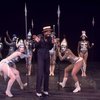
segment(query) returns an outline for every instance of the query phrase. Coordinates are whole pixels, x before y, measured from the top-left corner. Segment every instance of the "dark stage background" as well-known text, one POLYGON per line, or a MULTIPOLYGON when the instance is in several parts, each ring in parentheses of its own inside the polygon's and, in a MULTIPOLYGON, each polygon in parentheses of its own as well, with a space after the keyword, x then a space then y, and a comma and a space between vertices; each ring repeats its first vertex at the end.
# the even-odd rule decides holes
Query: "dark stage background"
MULTIPOLYGON (((53 0, 45 0, 47 1, 39 0, 1 0, 0 3, 0 36, 2 36, 2 40, 6 35, 6 31, 8 30, 10 35, 12 36, 12 34, 17 34, 17 36, 21 38, 25 38, 25 14, 24 10, 25 4, 26 1, 27 8, 28 30, 31 28, 31 21, 33 18, 34 26, 32 35, 33 34, 37 34, 41 33, 42 29, 43 26, 48 25, 56 25, 56 36, 57 34, 57 12, 58 5, 59 3, 61 12, 60 19, 60 38, 62 39, 65 34, 68 42, 68 44, 69 46, 76 55, 77 55, 77 45, 80 38, 81 32, 81 30, 86 30, 88 38, 91 43, 94 42, 95 44, 95 46, 91 49, 89 51, 89 61, 100 61, 100 52, 99 54, 100 48, 99 40, 100 28, 100 2, 95 0, 93 1, 85 1, 79 0, 81 1, 73 0, 59 0, 61 1, 53 0), (92 22, 93 16, 95 23, 93 28, 92 22)), ((5 51, 8 49, 6 45, 5 47, 5 51)), ((4 53, 5 54, 6 52, 4 52, 4 53)))

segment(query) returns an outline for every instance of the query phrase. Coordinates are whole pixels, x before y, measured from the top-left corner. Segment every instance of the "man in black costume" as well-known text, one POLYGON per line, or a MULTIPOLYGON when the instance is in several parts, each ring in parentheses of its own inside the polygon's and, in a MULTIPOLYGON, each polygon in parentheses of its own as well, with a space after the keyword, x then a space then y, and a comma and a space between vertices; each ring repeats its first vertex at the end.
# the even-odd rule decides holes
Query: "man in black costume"
POLYGON ((37 35, 39 36, 33 36, 34 40, 36 41, 37 53, 37 62, 38 60, 37 74, 36 89, 36 95, 39 97, 43 96, 42 95, 42 94, 47 95, 49 95, 49 75, 50 61, 50 56, 49 51, 53 46, 53 40, 51 36, 51 30, 52 32, 51 26, 45 26, 47 27, 43 27, 43 34, 37 35), (42 87, 42 81, 43 83, 43 94, 41 89, 42 87))

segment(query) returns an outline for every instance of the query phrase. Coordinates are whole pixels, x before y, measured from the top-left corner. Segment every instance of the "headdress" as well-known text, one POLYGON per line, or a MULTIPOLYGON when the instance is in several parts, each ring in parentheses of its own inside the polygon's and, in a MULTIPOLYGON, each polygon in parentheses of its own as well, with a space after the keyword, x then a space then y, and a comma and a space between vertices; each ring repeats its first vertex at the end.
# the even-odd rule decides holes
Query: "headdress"
POLYGON ((18 49, 19 47, 23 47, 24 49, 25 45, 24 47, 24 42, 21 38, 17 44, 18 49))
POLYGON ((28 33, 29 38, 30 37, 32 36, 32 35, 30 31, 28 33))
POLYGON ((83 37, 86 37, 87 39, 86 31, 82 31, 81 39, 83 37))
POLYGON ((61 43, 61 46, 67 47, 67 40, 64 38, 61 43))

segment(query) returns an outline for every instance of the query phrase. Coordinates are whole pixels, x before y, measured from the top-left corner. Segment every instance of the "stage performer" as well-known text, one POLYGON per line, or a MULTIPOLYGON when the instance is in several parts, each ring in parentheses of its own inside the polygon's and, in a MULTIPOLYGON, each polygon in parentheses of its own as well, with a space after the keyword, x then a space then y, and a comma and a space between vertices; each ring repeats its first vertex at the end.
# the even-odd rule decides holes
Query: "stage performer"
POLYGON ((37 74, 36 89, 36 94, 38 97, 42 96, 42 93, 46 95, 49 95, 49 75, 50 61, 50 56, 49 51, 53 46, 53 40, 51 36, 51 30, 52 32, 51 26, 46 26, 42 28, 44 29, 43 30, 42 32, 44 33, 37 36, 34 36, 34 40, 36 41, 37 49, 37 62, 38 60, 37 74), (43 93, 42 90, 42 81, 43 83, 43 93))
POLYGON ((16 35, 17 34, 13 34, 13 38, 12 39, 9 37, 8 30, 6 33, 8 38, 10 42, 8 42, 5 36, 4 40, 7 46, 8 44, 9 48, 9 51, 7 56, 8 56, 13 53, 16 49, 16 42, 18 39, 16 35))
POLYGON ((35 51, 35 47, 34 43, 32 39, 32 35, 30 30, 29 30, 26 40, 24 40, 25 45, 26 47, 26 51, 27 55, 29 55, 28 59, 27 57, 26 60, 26 66, 28 70, 27 75, 29 75, 30 77, 32 70, 32 60, 33 52, 35 51))
POLYGON ((73 79, 75 82, 75 89, 72 91, 75 93, 79 91, 81 91, 81 89, 77 75, 77 74, 81 68, 83 64, 83 58, 75 56, 73 53, 68 47, 66 39, 64 38, 61 43, 61 48, 62 49, 58 48, 58 53, 60 60, 62 60, 67 59, 71 64, 67 66, 64 70, 64 74, 63 81, 62 82, 58 82, 59 85, 63 87, 61 88, 64 88, 68 79, 69 70, 70 72, 71 70, 71 74, 73 78, 73 79))
POLYGON ((77 50, 78 52, 78 56, 83 58, 84 60, 83 66, 81 70, 82 71, 82 75, 80 76, 85 77, 86 77, 86 71, 87 63, 88 53, 88 49, 93 47, 94 45, 94 43, 91 44, 91 47, 89 41, 86 39, 88 38, 86 34, 86 31, 82 31, 81 39, 78 43, 78 46, 77 50))
POLYGON ((26 83, 24 84, 22 83, 19 72, 16 68, 15 61, 16 63, 19 59, 20 58, 24 58, 28 56, 25 54, 24 55, 25 47, 23 43, 24 42, 19 42, 21 43, 18 43, 17 47, 18 45, 18 49, 9 56, 4 59, 0 61, 0 74, 4 76, 5 80, 8 76, 9 78, 9 79, 5 93, 8 97, 13 97, 13 93, 12 95, 11 90, 13 84, 15 81, 15 79, 18 83, 21 89, 25 88, 23 87, 27 85, 26 83))

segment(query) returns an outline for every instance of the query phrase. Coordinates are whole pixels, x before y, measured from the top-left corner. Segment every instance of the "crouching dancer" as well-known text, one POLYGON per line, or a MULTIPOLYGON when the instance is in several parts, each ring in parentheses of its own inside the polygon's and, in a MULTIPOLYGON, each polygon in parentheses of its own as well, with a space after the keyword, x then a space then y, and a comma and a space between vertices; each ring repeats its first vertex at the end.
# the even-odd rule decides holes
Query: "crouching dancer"
POLYGON ((77 75, 77 74, 81 68, 83 64, 83 58, 75 56, 72 52, 67 46, 67 42, 66 39, 62 39, 64 40, 61 42, 61 52, 59 47, 58 49, 58 53, 60 60, 62 60, 67 59, 70 63, 71 61, 71 64, 67 66, 64 70, 64 74, 63 81, 62 82, 58 82, 58 84, 64 88, 66 84, 68 78, 68 74, 70 70, 72 70, 71 74, 75 82, 75 88, 76 86, 75 90, 72 91, 75 93, 81 90, 81 89, 77 75), (63 53, 63 57, 62 55, 63 53))
POLYGON ((9 76, 7 77, 9 77, 8 85, 7 83, 7 88, 5 92, 5 94, 9 97, 13 97, 13 93, 12 95, 11 90, 13 84, 15 81, 15 79, 18 83, 21 89, 25 88, 23 87, 27 85, 28 84, 23 84, 20 77, 19 72, 16 68, 15 62, 19 59, 17 58, 21 58, 26 57, 24 53, 25 47, 24 49, 24 44, 22 41, 20 44, 19 42, 18 49, 16 51, 9 56, 2 60, 1 59, 0 66, 0 73, 5 77, 9 76))

